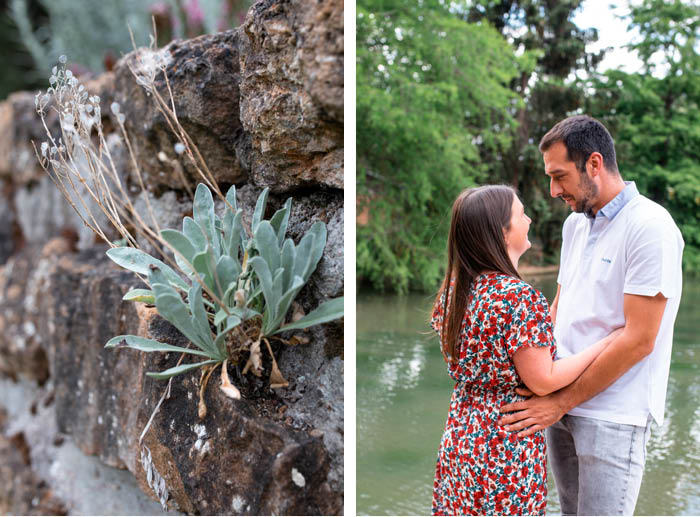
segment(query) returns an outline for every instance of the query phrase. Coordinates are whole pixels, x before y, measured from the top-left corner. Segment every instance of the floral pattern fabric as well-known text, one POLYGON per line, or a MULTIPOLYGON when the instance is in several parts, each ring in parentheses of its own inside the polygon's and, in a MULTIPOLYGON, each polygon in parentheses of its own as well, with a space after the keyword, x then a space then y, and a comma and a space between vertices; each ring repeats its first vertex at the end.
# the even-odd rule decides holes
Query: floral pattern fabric
MULTIPOLYGON (((544 433, 540 431, 520 439, 515 432, 508 433, 497 424, 500 406, 523 399, 514 390, 521 382, 512 360, 513 354, 522 347, 548 346, 553 359, 556 351, 547 301, 540 292, 517 278, 497 273, 477 275, 473 283, 459 341, 457 363, 448 365, 449 374, 456 382, 449 408, 449 412, 438 453, 432 505, 432 515, 544 515, 546 507, 546 447, 544 433)), ((444 320, 441 307, 433 313, 431 325, 438 333, 444 320)))

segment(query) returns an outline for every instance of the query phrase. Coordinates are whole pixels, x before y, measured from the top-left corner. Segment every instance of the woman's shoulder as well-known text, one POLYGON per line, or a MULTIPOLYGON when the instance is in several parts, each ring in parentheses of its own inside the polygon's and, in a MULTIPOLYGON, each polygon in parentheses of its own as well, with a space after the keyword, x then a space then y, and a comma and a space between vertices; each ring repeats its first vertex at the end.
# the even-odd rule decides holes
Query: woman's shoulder
POLYGON ((521 279, 508 275, 500 273, 487 273, 485 280, 485 285, 492 296, 503 299, 514 304, 521 302, 539 302, 543 297, 540 291, 521 279))

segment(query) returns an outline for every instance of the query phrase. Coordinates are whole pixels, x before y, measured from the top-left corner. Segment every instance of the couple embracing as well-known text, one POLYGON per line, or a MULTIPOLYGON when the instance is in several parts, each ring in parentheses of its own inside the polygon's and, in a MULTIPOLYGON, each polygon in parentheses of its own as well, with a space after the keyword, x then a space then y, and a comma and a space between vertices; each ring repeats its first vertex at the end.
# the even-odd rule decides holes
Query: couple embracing
POLYGON ((485 186, 463 191, 453 204, 445 280, 435 302, 431 324, 437 330, 449 373, 456 382, 438 455, 432 505, 433 515, 502 515, 545 514, 547 495, 547 455, 554 474, 563 515, 632 515, 639 492, 652 420, 662 425, 671 354, 673 327, 680 300, 683 238, 666 209, 639 194, 633 182, 624 182, 618 170, 613 140, 603 124, 588 116, 574 116, 557 123, 539 142, 552 196, 562 198, 574 211, 564 222, 557 293, 551 308, 542 294, 519 278, 518 259, 530 246, 528 235, 530 220, 515 191, 507 186, 485 186))

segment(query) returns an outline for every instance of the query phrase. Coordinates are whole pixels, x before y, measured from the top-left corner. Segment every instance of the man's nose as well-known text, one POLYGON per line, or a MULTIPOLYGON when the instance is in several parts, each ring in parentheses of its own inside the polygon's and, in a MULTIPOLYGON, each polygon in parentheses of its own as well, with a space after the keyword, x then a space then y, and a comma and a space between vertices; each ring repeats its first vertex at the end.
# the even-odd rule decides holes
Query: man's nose
POLYGON ((555 198, 559 196, 563 193, 563 190, 553 178, 551 178, 550 181, 550 195, 555 198))

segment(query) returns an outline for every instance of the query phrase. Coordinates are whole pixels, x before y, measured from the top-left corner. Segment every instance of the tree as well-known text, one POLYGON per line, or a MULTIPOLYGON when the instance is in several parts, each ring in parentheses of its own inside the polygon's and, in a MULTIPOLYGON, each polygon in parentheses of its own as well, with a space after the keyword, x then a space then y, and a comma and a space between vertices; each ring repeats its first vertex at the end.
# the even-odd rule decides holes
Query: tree
POLYGON ((360 0, 357 7, 357 175, 358 213, 367 211, 366 223, 357 227, 357 271, 359 279, 368 281, 376 288, 402 292, 408 289, 433 290, 438 284, 444 262, 444 252, 451 204, 461 190, 489 179, 491 163, 486 157, 501 155, 511 145, 518 99, 509 86, 519 72, 523 58, 519 59, 499 33, 486 22, 470 23, 460 17, 454 8, 436 0, 410 4, 396 0, 360 0))
POLYGON ((591 80, 591 88, 595 92, 587 101, 587 111, 607 125, 614 137, 621 171, 625 179, 634 180, 641 191, 668 209, 681 229, 686 245, 684 256, 684 269, 691 272, 700 272, 700 123, 700 55, 698 49, 698 39, 700 28, 700 7, 681 1, 646 0, 632 9, 630 28, 637 28, 641 39, 630 46, 638 52, 645 66, 643 73, 628 74, 620 71, 608 71, 604 76, 591 80))
POLYGON ((476 0, 464 15, 472 22, 486 20, 500 30, 516 52, 534 56, 531 66, 522 68, 518 76, 511 84, 511 88, 522 100, 516 114, 518 128, 510 146, 501 157, 491 156, 493 165, 491 182, 498 181, 509 183, 518 188, 524 199, 524 203, 533 220, 530 237, 536 245, 525 259, 529 261, 553 261, 558 255, 561 239, 561 225, 569 212, 564 204, 550 197, 548 182, 543 172, 542 158, 537 147, 540 139, 554 124, 572 114, 580 112, 584 104, 585 94, 580 72, 591 74, 603 56, 605 52, 591 53, 586 51, 586 45, 597 40, 597 31, 593 29, 580 29, 572 21, 583 0, 476 0))

